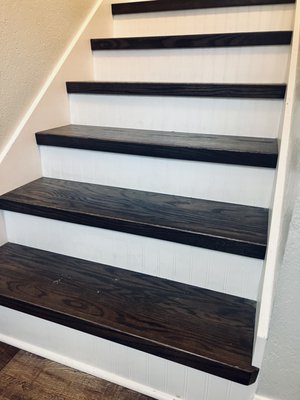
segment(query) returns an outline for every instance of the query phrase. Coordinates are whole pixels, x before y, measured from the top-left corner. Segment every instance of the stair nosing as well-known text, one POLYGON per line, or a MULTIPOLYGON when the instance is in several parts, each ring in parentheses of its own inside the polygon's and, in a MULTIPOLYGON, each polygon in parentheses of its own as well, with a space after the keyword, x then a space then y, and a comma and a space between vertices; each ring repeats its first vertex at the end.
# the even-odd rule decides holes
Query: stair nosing
POLYGON ((295 4, 295 0, 209 0, 203 1, 195 0, 185 1, 184 5, 182 1, 173 1, 172 2, 160 1, 145 1, 125 3, 116 3, 112 4, 112 16, 118 15, 131 14, 155 12, 162 12, 175 11, 199 9, 233 7, 256 6, 263 6, 281 4, 295 4))
POLYGON ((286 84, 231 84, 203 83, 199 84, 191 83, 184 83, 130 82, 112 82, 90 81, 71 81, 66 83, 67 91, 70 94, 114 95, 136 96, 191 97, 231 98, 263 99, 280 100, 284 99, 286 90, 286 84))
POLYGON ((269 168, 276 168, 278 153, 276 139, 271 139, 257 138, 257 146, 261 146, 263 141, 269 141, 269 151, 265 150, 260 152, 246 148, 239 149, 237 143, 235 148, 222 146, 217 143, 215 147, 206 145, 200 140, 226 140, 230 141, 237 140, 245 141, 253 138, 194 134, 175 132, 151 131, 125 128, 121 134, 122 128, 89 126, 79 125, 68 125, 39 132, 36 133, 36 140, 38 145, 59 147, 84 150, 102 151, 115 153, 172 159, 178 159, 190 161, 207 162, 260 167, 269 168), (174 142, 174 136, 178 137, 182 136, 182 143, 178 143, 174 142), (160 142, 156 136, 164 137, 171 140, 160 142), (199 145, 194 144, 197 135, 199 138, 199 145), (113 133, 111 138, 105 133, 113 133), (153 140, 145 140, 146 137, 150 139, 152 134, 153 140), (123 138, 126 133, 128 137, 123 138))
MULTIPOLYGON (((247 385, 251 384, 256 378, 258 369, 250 365, 246 367, 245 362, 245 358, 241 358, 240 364, 236 366, 236 362, 230 364, 228 358, 224 355, 218 358, 209 356, 207 351, 196 353, 183 347, 180 347, 163 335, 163 340, 159 339, 159 335, 155 337, 144 335, 139 330, 137 334, 130 328, 126 330, 119 325, 112 322, 108 325, 106 321, 100 315, 91 319, 91 314, 87 314, 86 318, 82 317, 80 312, 70 312, 72 307, 68 306, 63 309, 58 302, 55 310, 52 302, 52 307, 47 298, 47 305, 44 300, 38 304, 31 292, 29 295, 22 293, 17 299, 16 295, 8 294, 6 289, 5 293, 0 293, 0 303, 5 306, 46 319, 76 329, 128 346, 195 368, 247 385)), ((61 290, 65 290, 64 287, 71 288, 71 292, 80 293, 80 296, 89 295, 91 299, 96 297, 94 293, 78 290, 78 283, 73 282, 74 277, 66 278, 62 275, 62 279, 65 285, 62 289, 57 286, 51 289, 49 284, 53 282, 53 276, 58 276, 58 271, 60 271, 60 263, 64 260, 67 267, 66 274, 75 262, 78 273, 78 279, 83 273, 87 267, 90 274, 94 274, 95 268, 102 273, 105 269, 106 276, 117 277, 117 283, 108 283, 120 288, 116 293, 122 293, 122 287, 126 287, 128 280, 134 284, 136 279, 140 288, 141 281, 147 281, 147 285, 142 289, 147 291, 147 296, 151 298, 151 291, 148 286, 153 287, 152 292, 159 293, 165 290, 165 284, 169 288, 170 296, 174 297, 177 292, 184 292, 184 304, 190 304, 189 302, 197 298, 197 302, 202 301, 207 301, 216 295, 221 299, 232 302, 237 305, 248 304, 248 310, 256 305, 254 301, 239 299, 234 296, 218 293, 212 291, 170 281, 124 270, 67 256, 59 255, 42 250, 32 249, 27 247, 8 243, 0 249, 0 258, 3 250, 13 254, 13 265, 18 265, 20 257, 19 252, 28 252, 24 254, 45 256, 45 266, 40 265, 36 267, 40 271, 41 281, 38 288, 42 289, 49 286, 49 290, 60 293, 61 290), (55 267, 48 269, 47 276, 42 273, 49 263, 49 258, 53 264, 55 260, 55 267), (127 277, 124 284, 124 276, 127 277), (109 273, 106 269, 110 269, 109 273)), ((32 267, 27 265, 19 271, 18 276, 23 274, 32 267)), ((186 315, 185 306, 181 305, 181 316, 186 315)), ((212 304, 223 306, 218 299, 213 301, 220 302, 212 304)), ((32 282, 35 282, 31 274, 30 278, 32 282)), ((238 329, 238 325, 230 329, 238 329)), ((227 317, 221 324, 227 322, 227 317)), ((84 280, 81 284, 87 285, 84 280)), ((85 280, 90 279, 86 276, 85 280)), ((238 316, 234 317, 237 321, 238 316)), ((65 295, 69 293, 68 289, 65 295)), ((192 322, 195 323, 195 317, 192 322)), ((100 288, 105 284, 104 282, 100 288)), ((24 259, 23 255, 22 264, 24 259)), ((246 319, 243 324, 248 320, 246 319)), ((250 331, 246 334, 249 335, 250 331)))
POLYGON ((236 47, 289 45, 291 43, 292 31, 269 31, 265 32, 247 32, 225 33, 190 35, 149 36, 137 37, 98 38, 91 40, 91 49, 94 51, 106 51, 154 49, 170 49, 203 48, 236 47))

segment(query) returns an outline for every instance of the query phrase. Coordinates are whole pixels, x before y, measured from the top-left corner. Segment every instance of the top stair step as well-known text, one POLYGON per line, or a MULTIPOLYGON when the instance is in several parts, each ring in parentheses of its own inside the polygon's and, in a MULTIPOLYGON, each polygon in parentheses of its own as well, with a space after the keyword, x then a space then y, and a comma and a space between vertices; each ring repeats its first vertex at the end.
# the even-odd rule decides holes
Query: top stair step
POLYGON ((231 136, 158 131, 81 125, 68 125, 36 133, 36 138, 39 145, 51 146, 108 152, 174 159, 241 165, 276 168, 278 149, 277 140, 251 137, 237 137, 231 136))
POLYGON ((155 1, 146 1, 112 4, 112 11, 113 15, 137 13, 145 13, 154 12, 169 11, 186 10, 197 9, 216 8, 227 7, 264 5, 285 4, 291 4, 295 3, 295 0, 159 0, 155 1))
POLYGON ((128 50, 151 49, 177 49, 181 48, 185 49, 190 48, 231 47, 248 46, 288 45, 291 43, 292 31, 271 31, 269 32, 251 32, 229 33, 190 35, 168 36, 134 37, 112 38, 91 39, 91 46, 93 51, 106 50, 128 50))
POLYGON ((8 243, 0 248, 0 266, 1 270, 0 289, 0 304, 83 332, 115 342, 246 385, 253 383, 257 378, 258 369, 252 366, 252 352, 255 317, 255 302, 237 297, 120 269, 79 259, 8 243))
POLYGON ((46 178, 41 178, 0 197, 0 208, 6 210, 79 224, 123 232, 225 252, 263 259, 265 255, 267 239, 268 221, 268 210, 262 208, 155 193, 86 183, 46 178))

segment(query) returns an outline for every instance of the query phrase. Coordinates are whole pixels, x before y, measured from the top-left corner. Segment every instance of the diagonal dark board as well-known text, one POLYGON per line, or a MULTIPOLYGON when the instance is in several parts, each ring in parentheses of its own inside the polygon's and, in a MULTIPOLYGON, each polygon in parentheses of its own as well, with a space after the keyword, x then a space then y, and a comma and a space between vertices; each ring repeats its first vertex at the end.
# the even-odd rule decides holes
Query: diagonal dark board
POLYGON ((286 84, 214 84, 176 83, 118 82, 97 82, 99 81, 79 82, 67 82, 67 92, 70 94, 129 95, 152 96, 187 97, 244 98, 257 99, 284 99, 286 88, 286 84))
POLYGON ((112 4, 112 11, 113 15, 136 13, 142 13, 166 11, 188 10, 197 9, 228 7, 245 6, 258 6, 278 4, 294 4, 296 0, 159 0, 155 1, 146 1, 112 4))
POLYGON ((254 46, 285 45, 289 45, 291 43, 292 33, 291 31, 274 31, 272 32, 250 32, 209 34, 193 35, 165 36, 109 38, 91 39, 91 46, 92 50, 126 50, 149 49, 173 49, 221 47, 254 46))

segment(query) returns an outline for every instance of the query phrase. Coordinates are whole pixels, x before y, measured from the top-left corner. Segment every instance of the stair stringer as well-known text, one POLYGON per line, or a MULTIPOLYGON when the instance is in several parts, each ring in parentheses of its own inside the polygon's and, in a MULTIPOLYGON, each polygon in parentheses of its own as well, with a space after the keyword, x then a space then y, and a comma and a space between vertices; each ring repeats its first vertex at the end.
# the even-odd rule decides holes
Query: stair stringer
POLYGON ((294 172, 297 166, 300 148, 299 139, 297 135, 300 123, 299 118, 299 103, 300 57, 300 1, 297 0, 294 19, 293 38, 288 83, 283 115, 282 126, 279 139, 280 144, 279 153, 279 159, 277 167, 277 175, 275 179, 274 199, 271 211, 271 221, 270 226, 267 252, 265 261, 264 274, 262 278, 261 293, 258 303, 255 340, 253 358, 253 365, 260 367, 262 363, 265 347, 269 334, 278 271, 282 263, 293 207, 296 195, 295 191, 296 187, 296 176, 294 172))

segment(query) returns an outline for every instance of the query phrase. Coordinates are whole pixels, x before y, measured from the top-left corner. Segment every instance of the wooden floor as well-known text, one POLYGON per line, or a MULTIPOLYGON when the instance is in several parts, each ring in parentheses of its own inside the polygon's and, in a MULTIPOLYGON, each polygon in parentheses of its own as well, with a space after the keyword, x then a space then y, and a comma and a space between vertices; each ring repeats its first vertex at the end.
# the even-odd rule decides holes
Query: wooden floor
POLYGON ((140 394, 103 380, 77 371, 26 352, 14 348, 5 344, 0 343, 0 399, 3 400, 151 400, 151 398, 140 394))

